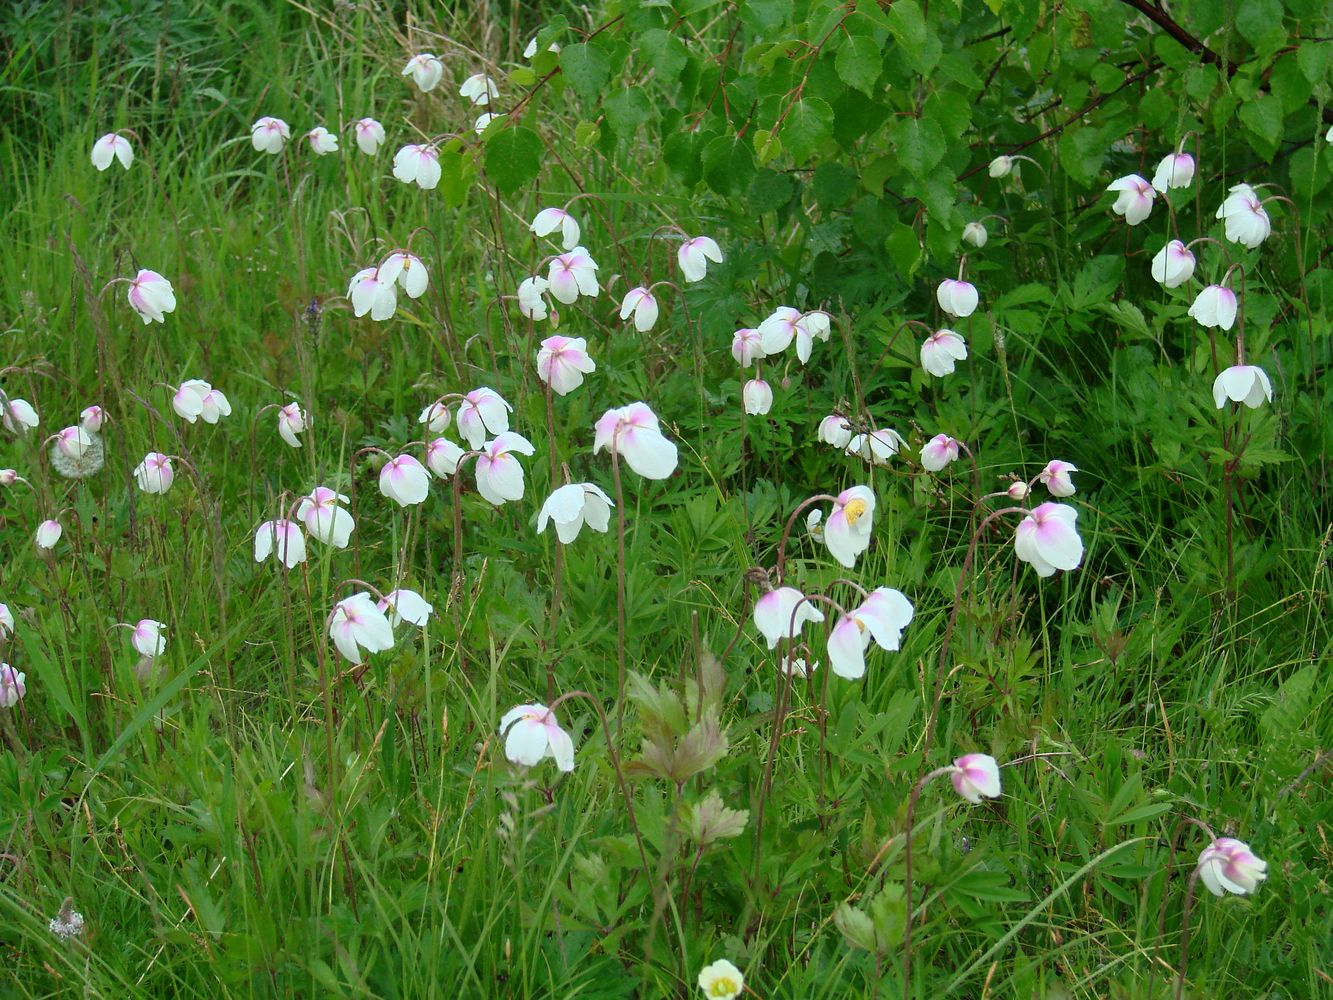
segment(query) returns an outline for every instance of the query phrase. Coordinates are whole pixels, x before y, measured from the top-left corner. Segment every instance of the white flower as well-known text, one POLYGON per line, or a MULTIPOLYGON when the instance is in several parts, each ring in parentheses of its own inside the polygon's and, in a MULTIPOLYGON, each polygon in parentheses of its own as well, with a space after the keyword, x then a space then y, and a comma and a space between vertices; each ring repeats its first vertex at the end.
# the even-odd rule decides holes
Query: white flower
POLYGON ((950 771, 950 777, 957 793, 970 803, 980 804, 982 797, 995 798, 1001 794, 1001 782, 997 760, 988 755, 975 753, 962 756, 955 760, 950 771))
POLYGON ((1209 891, 1220 897, 1228 892, 1239 895, 1249 894, 1256 891, 1260 882, 1266 880, 1267 863, 1257 857, 1247 844, 1236 839, 1223 837, 1216 840, 1201 853, 1198 866, 1199 877, 1209 891))
POLYGON ((449 439, 441 437, 431 441, 427 446, 427 466, 433 475, 442 479, 452 476, 457 472, 458 465, 465 453, 461 447, 449 439))
POLYGON ((174 480, 174 470, 169 456, 158 452, 150 452, 136 468, 134 474, 138 488, 146 494, 155 495, 165 494, 170 488, 174 480))
POLYGON ((908 599, 900 592, 891 588, 881 587, 873 591, 855 611, 840 619, 829 634, 827 649, 830 667, 836 676, 851 680, 860 679, 865 673, 865 653, 872 640, 884 651, 897 651, 900 647, 901 634, 914 617, 914 608, 908 599))
POLYGON ((446 430, 450 425, 452 418, 447 406, 443 401, 437 401, 430 404, 421 411, 419 418, 419 423, 423 424, 428 432, 438 434, 446 430))
POLYGON ((838 414, 831 414, 822 419, 818 427, 817 436, 818 440, 839 449, 846 449, 852 440, 853 432, 851 424, 846 417, 838 414))
POLYGON ((411 76, 419 89, 423 92, 429 92, 437 86, 442 77, 444 68, 442 62, 432 53, 427 52, 412 56, 400 74, 406 76, 411 76))
POLYGON ((1271 222, 1257 194, 1250 185, 1242 183, 1232 187, 1229 194, 1217 211, 1216 218, 1224 220, 1225 235, 1227 239, 1253 249, 1258 247, 1271 233, 1271 222))
POLYGON ((532 456, 535 452, 534 446, 520 434, 508 431, 499 434, 495 439, 487 443, 475 460, 474 468, 478 491, 487 501, 496 506, 522 499, 525 489, 523 468, 516 455, 532 456))
POLYGON ((761 379, 753 379, 746 382, 742 390, 743 407, 746 413, 752 415, 767 415, 770 411, 774 397, 772 389, 768 383, 761 379))
POLYGON ((845 450, 848 455, 856 455, 876 466, 888 466, 891 459, 906 442, 894 429, 882 428, 866 434, 857 434, 849 442, 845 450))
POLYGON ((756 601, 753 611, 753 623, 767 641, 769 650, 775 648, 781 638, 795 638, 806 622, 819 623, 824 621, 824 616, 813 602, 807 600, 802 592, 794 588, 784 586, 769 592, 756 601))
POLYGON ((130 641, 132 648, 142 656, 149 657, 159 656, 164 652, 166 645, 166 640, 162 633, 165 628, 164 623, 150 619, 142 619, 137 622, 130 634, 130 641))
POLYGON ((655 298, 647 288, 640 286, 629 290, 622 302, 619 317, 623 322, 633 313, 635 329, 639 332, 648 332, 659 318, 659 307, 655 298))
POLYGON ((580 245, 581 229, 576 219, 564 209, 551 207, 541 210, 531 222, 530 231, 538 237, 549 236, 557 227, 561 230, 563 250, 569 251, 580 245))
POLYGON ((133 150, 128 139, 115 133, 105 134, 95 142, 91 152, 91 160, 96 169, 100 172, 109 168, 113 160, 118 160, 123 168, 128 170, 133 160, 133 150))
POLYGON ((46 550, 52 550, 58 542, 63 533, 63 529, 59 522, 53 519, 48 519, 41 523, 35 535, 35 543, 38 548, 46 550))
POLYGON ((1078 471, 1076 466, 1071 463, 1060 460, 1051 460, 1038 475, 1038 481, 1045 485, 1051 495, 1062 498, 1074 495, 1076 490, 1071 477, 1072 473, 1078 471))
POLYGON ((570 773, 574 767, 574 750, 571 738, 559 725, 553 712, 542 704, 525 704, 511 709, 501 720, 499 728, 501 735, 505 736, 505 754, 509 761, 526 766, 534 766, 547 757, 554 759, 559 770, 570 773))
POLYGON ((491 100, 499 97, 499 91, 494 81, 484 74, 474 74, 466 79, 460 89, 460 96, 468 99, 475 105, 488 105, 491 100))
POLYGON ((1008 176, 1011 172, 1013 168, 1013 160, 1010 156, 1004 155, 1000 155, 991 160, 988 166, 989 176, 993 178, 1002 178, 1008 176))
POLYGON ((943 311, 956 318, 965 318, 973 313, 978 306, 979 300, 977 289, 969 282, 953 279, 944 279, 937 288, 937 302, 943 311))
POLYGON ((270 520, 261 524, 256 532, 254 543, 254 557, 256 562, 262 562, 276 551, 280 562, 289 569, 305 561, 307 554, 305 539, 298 524, 287 520, 270 520))
POLYGON ((932 438, 923 446, 920 457, 923 468, 932 472, 939 472, 952 462, 958 459, 960 451, 959 442, 946 434, 941 433, 932 438))
POLYGON ((438 149, 429 144, 408 144, 399 149, 394 157, 392 171, 394 177, 405 183, 416 183, 422 190, 431 190, 437 186, 442 175, 438 149))
POLYGON ((678 250, 678 263, 686 282, 695 282, 703 279, 706 275, 708 262, 721 263, 724 258, 717 243, 709 237, 701 236, 686 240, 678 250))
POLYGON ((708 1000, 734 1000, 742 993, 744 986, 744 979, 739 969, 726 959, 720 959, 703 968, 698 977, 698 985, 708 1000))
POLYGON ((337 603, 330 618, 329 634, 340 653, 353 664, 362 664, 362 650, 373 653, 390 649, 394 643, 391 625, 385 615, 367 593, 360 592, 337 603))
POLYGON ((1192 276, 1195 268, 1196 260, 1194 256, 1184 243, 1178 240, 1170 240, 1153 258, 1151 264, 1151 272, 1154 279, 1167 288, 1175 288, 1187 282, 1192 276))
POLYGON ((417 459, 410 455, 402 454, 387 461, 380 471, 379 486, 381 493, 386 497, 396 502, 402 507, 423 503, 428 496, 430 476, 426 469, 417 459))
POLYGON ((20 435, 26 434, 28 430, 38 428, 40 421, 39 415, 33 406, 26 400, 19 398, 7 399, 0 393, 0 420, 7 431, 20 435))
POLYGON ((257 120, 251 127, 251 140, 253 148, 257 151, 275 155, 281 153, 286 141, 290 136, 289 126, 283 120, 268 116, 264 116, 257 120))
POLYGON ((532 276, 524 279, 518 286, 517 293, 520 313, 526 317, 535 321, 540 321, 546 319, 548 314, 548 307, 545 296, 550 284, 545 278, 540 276, 532 276))
POLYGON ((380 122, 373 118, 366 117, 359 120, 354 124, 354 130, 356 142, 362 153, 373 156, 386 138, 384 129, 380 122))
POLYGON ((396 626, 405 621, 419 628, 425 628, 430 615, 434 613, 434 607, 418 593, 407 589, 397 589, 386 594, 376 605, 381 612, 387 612, 390 624, 396 626))
POLYGON ((338 151, 338 137, 322 126, 317 126, 305 134, 306 138, 314 154, 321 156, 338 151))
POLYGON ((418 256, 400 249, 390 254, 379 265, 377 277, 380 282, 401 287, 411 299, 420 298, 427 289, 429 278, 425 265, 418 256))
POLYGON ((1185 188, 1192 184, 1195 174, 1195 161, 1191 155, 1183 153, 1174 153, 1166 156, 1160 162, 1154 175, 1152 186, 1159 192, 1165 193, 1169 188, 1185 188))
POLYGON ((1150 214, 1156 192, 1153 186, 1139 175, 1132 174, 1117 179, 1108 186, 1107 190, 1118 192, 1117 198, 1112 207, 1112 211, 1124 217, 1128 225, 1136 225, 1147 219, 1150 214))
POLYGON ((1256 408, 1273 399, 1273 392, 1270 380, 1264 371, 1256 365, 1238 365, 1227 368, 1218 375, 1213 385, 1213 398, 1218 409, 1223 408, 1228 400, 1238 403, 1243 403, 1250 408, 1256 408))
POLYGON ((1188 311, 1188 315, 1194 318, 1205 328, 1219 327, 1224 330, 1231 330, 1237 316, 1238 304, 1235 294, 1227 287, 1220 285, 1209 285, 1200 292, 1188 311))
POLYGON ((294 401, 279 408, 278 415, 278 428, 279 434, 283 441, 293 448, 299 448, 303 446, 298 436, 306 430, 310 422, 310 416, 294 401))
POLYGON ((984 248, 988 241, 988 232, 982 223, 973 221, 965 224, 961 237, 963 241, 978 249, 984 248))
POLYGON ((942 377, 952 374, 955 370, 957 361, 965 360, 968 356, 966 343, 960 335, 949 329, 939 329, 923 342, 920 349, 920 356, 922 367, 927 373, 936 377, 942 377))
POLYGON ((548 497, 539 512, 536 529, 538 533, 544 532, 549 522, 554 522, 558 539, 565 544, 573 542, 585 523, 593 530, 604 533, 608 531, 610 510, 614 505, 610 498, 596 485, 590 482, 569 484, 558 488, 548 497))

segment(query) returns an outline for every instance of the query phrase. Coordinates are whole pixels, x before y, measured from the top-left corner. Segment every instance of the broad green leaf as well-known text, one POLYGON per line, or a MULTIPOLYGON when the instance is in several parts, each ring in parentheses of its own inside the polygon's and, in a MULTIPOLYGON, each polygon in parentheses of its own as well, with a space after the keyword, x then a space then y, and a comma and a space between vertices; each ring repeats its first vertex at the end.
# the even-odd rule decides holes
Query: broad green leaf
POLYGON ((505 129, 486 141, 484 162, 486 175, 494 183, 501 194, 512 194, 536 178, 540 170, 543 147, 540 137, 529 128, 519 125, 505 129))
POLYGON ((902 166, 913 176, 920 180, 924 180, 944 156, 946 146, 943 132, 934 120, 926 118, 920 119, 905 117, 897 120, 891 131, 895 151, 902 166))
POLYGON ((882 67, 883 56, 879 46, 870 37, 862 35, 854 35, 847 38, 837 52, 835 58, 835 68, 840 78, 851 87, 869 96, 873 95, 882 67))
POLYGON ((676 35, 663 29, 653 29, 644 33, 640 40, 639 50, 647 64, 652 67, 664 81, 674 81, 688 62, 688 53, 684 44, 676 35))
POLYGON ((560 69, 572 88, 583 100, 594 101, 599 98, 609 78, 610 60, 606 52, 594 43, 577 43, 564 47, 560 54, 560 69))
POLYGON ((833 124, 833 113, 831 107, 824 101, 818 98, 805 98, 794 103, 778 134, 784 146, 797 164, 803 164, 816 152, 830 143, 833 124))
POLYGON ((1262 94, 1254 99, 1243 103, 1239 111, 1239 117, 1248 130, 1251 145, 1258 154, 1271 161, 1277 150, 1283 135, 1283 112, 1281 100, 1272 94, 1262 94))
POLYGON ((704 148, 701 154, 703 177, 710 188, 719 194, 728 195, 746 189, 755 171, 754 158, 745 140, 735 135, 722 135, 711 140, 704 148))
POLYGON ((651 117, 653 109, 646 92, 641 88, 626 88, 602 101, 608 124, 617 136, 623 139, 632 136, 639 127, 651 117))

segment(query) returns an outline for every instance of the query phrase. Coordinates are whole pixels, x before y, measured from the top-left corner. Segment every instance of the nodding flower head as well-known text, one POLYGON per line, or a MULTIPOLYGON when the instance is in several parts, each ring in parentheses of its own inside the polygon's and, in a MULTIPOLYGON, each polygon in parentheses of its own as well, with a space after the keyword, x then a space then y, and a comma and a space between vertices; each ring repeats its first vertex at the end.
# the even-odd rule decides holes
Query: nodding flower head
POLYGON ((104 171, 109 168, 114 159, 119 161, 122 167, 128 171, 134 156, 132 147, 128 139, 123 136, 113 133, 109 133, 96 140, 91 152, 91 162, 99 172, 104 171))
POLYGON ((632 313, 635 329, 639 332, 646 332, 652 329, 659 316, 659 306, 657 300, 646 287, 639 286, 630 290, 623 299, 619 315, 622 321, 628 319, 632 313))
POLYGON ((157 452, 149 452, 134 471, 135 480, 140 490, 147 494, 154 495, 166 494, 174 481, 174 471, 170 456, 157 452))
POLYGON ((946 434, 941 433, 932 438, 923 446, 920 457, 923 468, 932 472, 937 472, 958 459, 960 452, 960 443, 946 434))
POLYGON ((770 412, 774 398, 773 391, 768 382, 761 379, 751 379, 744 384, 742 391, 742 402, 746 414, 762 416, 770 412))
POLYGON ((1075 526, 1078 511, 1067 505, 1048 502, 1040 505, 1027 514, 1015 531, 1015 553, 1020 560, 1031 564, 1040 577, 1052 576, 1056 570, 1073 570, 1080 564, 1084 553, 1084 546, 1075 526))
POLYGON ((1257 248, 1271 233, 1271 221, 1258 195, 1250 185, 1242 183, 1232 187, 1229 194, 1217 211, 1216 218, 1224 220, 1225 235, 1227 239, 1251 249, 1257 248))
POLYGON ((678 447, 661 433, 659 419, 644 402, 635 402, 623 407, 607 410, 595 425, 594 455, 604 449, 624 459, 632 470, 647 479, 666 479, 678 465, 678 447))
POLYGON ((967 345, 961 336, 949 329, 939 329, 923 342, 920 349, 920 357, 923 370, 936 377, 943 377, 954 373, 957 361, 965 360, 968 356, 967 345))
POLYGON ((1165 288, 1175 288, 1189 281, 1193 275, 1196 263, 1195 257, 1185 244, 1178 240, 1170 240, 1153 258, 1151 264, 1151 272, 1154 279, 1165 288))
POLYGON ((718 245, 711 237, 699 236, 685 241, 677 252, 678 264, 685 282, 695 282, 703 279, 706 275, 708 262, 721 263, 724 257, 718 245))
POLYGON ((944 279, 937 288, 937 303, 944 312, 955 318, 966 318, 975 311, 979 303, 979 295, 974 285, 960 279, 944 279))
POLYGON ((413 56, 407 63, 401 72, 401 76, 410 76, 418 88, 424 93, 433 90, 438 84, 442 78, 444 69, 442 61, 432 53, 424 52, 413 56))
POLYGON ((572 338, 556 335, 543 340, 537 355, 537 370, 540 379, 559 395, 566 395, 583 384, 584 376, 596 370, 596 365, 587 352, 587 344, 585 338, 572 338))
POLYGON ((1170 188, 1186 188, 1192 184, 1195 174, 1195 161, 1191 155, 1184 153, 1169 154, 1160 161, 1153 178, 1152 187, 1163 194, 1170 188))
POLYGON ((581 231, 578 221, 568 212, 558 207, 549 207, 539 211, 528 228, 537 237, 546 237, 558 228, 561 232, 563 249, 570 251, 580 245, 581 231))
POLYGON ((1257 408, 1273 400, 1273 389, 1268 376, 1260 367, 1251 365, 1238 365, 1227 368, 1218 375, 1213 386, 1213 398, 1218 409, 1223 408, 1228 401, 1241 403, 1250 408, 1257 408))
POLYGON ((499 97, 499 91, 495 81, 485 74, 474 74, 466 79, 460 88, 459 95, 480 106, 488 105, 494 99, 499 97))
POLYGON ((456 418, 459 433, 473 451, 480 449, 489 434, 498 435, 509 430, 509 413, 513 409, 497 392, 487 387, 480 387, 466 394, 457 411, 456 418))
POLYGON ((1219 328, 1229 331, 1234 324, 1238 313, 1238 301, 1234 292, 1224 285, 1212 284, 1200 291, 1187 313, 1205 328, 1219 328))
POLYGON ((384 141, 386 137, 384 128, 380 122, 373 118, 366 117, 359 120, 354 124, 354 132, 357 145, 363 154, 374 156, 384 141))
POLYGON ((580 295, 594 298, 600 291, 597 279, 598 266, 583 246, 577 246, 568 252, 557 256, 550 261, 547 280, 550 292, 558 301, 566 305, 574 303, 580 295))
POLYGON ((784 586, 770 591, 756 601, 753 611, 753 622, 768 644, 769 649, 775 648, 780 640, 797 636, 807 622, 819 623, 824 621, 824 615, 814 603, 808 600, 800 590, 784 586))
POLYGON ((145 325, 154 322, 165 322, 165 314, 175 311, 176 299, 170 282, 160 274, 152 270, 142 269, 129 282, 127 297, 130 305, 140 316, 145 325))
POLYGON ((1112 206, 1113 213, 1124 217, 1127 224, 1131 226, 1139 224, 1147 219, 1151 211, 1156 191, 1151 184, 1139 175, 1133 174, 1119 178, 1108 185, 1107 191, 1117 192, 1117 197, 1112 206))
POLYGON ((499 729, 505 740, 505 755, 511 762, 531 767, 548 757, 552 758, 560 771, 571 772, 575 766, 573 740, 560 726, 554 713, 544 705, 539 703, 516 706, 501 718, 499 729))
POLYGON ((1262 881, 1266 880, 1267 863, 1258 858, 1246 843, 1233 838, 1223 837, 1217 839, 1201 853, 1198 865, 1199 877, 1209 891, 1220 897, 1228 893, 1243 895, 1254 893, 1262 881))
POLYGON ((320 156, 327 155, 338 151, 338 137, 322 126, 317 126, 306 133, 305 137, 313 153, 320 156))
POLYGON ((1071 463, 1060 460, 1052 460, 1043 469, 1037 478, 1045 486, 1052 496, 1064 498, 1074 495, 1076 490, 1071 477, 1072 473, 1079 470, 1071 463))
POLYGON ((394 640, 391 626, 387 617, 366 592, 360 592, 337 603, 330 618, 329 634, 340 653, 353 664, 362 664, 362 652, 378 652, 392 648, 394 640))
POLYGON ((979 804, 983 797, 996 798, 1001 795, 1001 782, 998 764, 994 758, 984 754, 975 753, 962 756, 954 760, 950 773, 952 784, 959 795, 972 804, 979 804))
POLYGON ((275 155, 281 153, 286 142, 290 137, 290 129, 286 122, 272 116, 265 116, 257 120, 250 128, 252 147, 257 151, 275 155))
POLYGON ((438 184, 442 175, 438 149, 430 144, 409 144, 399 149, 394 157, 392 171, 395 178, 407 184, 415 183, 422 190, 433 190, 438 184))
POLYGON ((858 557, 869 547, 873 526, 875 507, 875 495, 868 486, 858 485, 843 491, 835 497, 834 506, 825 525, 825 542, 831 555, 844 567, 853 568, 858 557))
POLYGON ((584 524, 596 531, 604 533, 608 531, 610 510, 614 505, 610 498, 595 484, 588 482, 567 484, 556 489, 547 499, 540 510, 536 528, 539 533, 544 532, 548 523, 554 523, 559 540, 566 545, 575 540, 584 524))
POLYGON ((281 439, 291 447, 299 449, 304 445, 299 437, 308 427, 310 423, 310 416, 298 403, 292 402, 279 408, 278 415, 278 429, 281 439))

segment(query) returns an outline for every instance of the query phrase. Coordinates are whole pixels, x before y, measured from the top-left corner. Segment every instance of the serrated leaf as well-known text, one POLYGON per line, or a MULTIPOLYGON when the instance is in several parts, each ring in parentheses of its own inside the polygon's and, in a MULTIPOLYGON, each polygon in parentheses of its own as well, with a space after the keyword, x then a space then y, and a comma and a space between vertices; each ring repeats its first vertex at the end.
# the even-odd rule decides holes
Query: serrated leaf
POLYGON ((510 195, 537 177, 540 171, 543 146, 537 134, 526 126, 517 125, 503 130, 486 140, 484 162, 486 174, 502 194, 510 195))
POLYGON ((584 100, 595 101, 600 95, 609 77, 610 59, 606 52, 593 43, 575 43, 563 48, 560 53, 560 69, 572 88, 584 100))
POLYGON ((603 100, 603 108, 608 123, 615 134, 622 139, 631 137, 639 127, 652 116, 652 107, 646 92, 640 88, 626 88, 603 100))
POLYGON ((704 799, 691 808, 687 826, 689 834, 701 848, 722 839, 738 837, 744 830, 749 816, 748 811, 731 809, 725 806, 717 789, 712 789, 704 799))
POLYGON ((863 35, 852 35, 845 40, 843 45, 838 49, 835 58, 835 69, 841 79, 851 87, 869 96, 873 96, 876 82, 881 72, 883 56, 879 46, 870 37, 863 35))
POLYGON ((785 147, 798 165, 807 161, 809 157, 828 143, 831 137, 833 122, 833 111, 828 103, 818 98, 805 98, 794 103, 783 123, 779 134, 785 147))
POLYGON ((744 138, 733 135, 722 135, 713 139, 705 146, 701 155, 703 177, 709 188, 722 195, 729 195, 745 189, 749 184, 755 172, 754 158, 744 138))
POLYGON ((924 181, 932 172, 942 159, 946 150, 945 135, 933 119, 899 118, 890 131, 897 156, 901 164, 912 176, 924 181))
POLYGON ((911 226, 898 222, 885 240, 885 249, 895 266, 905 278, 911 278, 920 265, 922 257, 920 242, 916 232, 911 226))
POLYGON ((1277 150, 1282 138, 1284 125, 1282 103, 1280 99, 1270 93, 1259 95, 1253 99, 1242 103, 1239 112, 1239 117, 1249 132, 1254 150, 1266 159, 1271 161, 1277 150))
POLYGON ((645 62, 655 70, 659 77, 666 81, 673 81, 679 77, 689 58, 685 45, 677 36, 663 29, 655 28, 647 31, 640 37, 639 50, 645 62))

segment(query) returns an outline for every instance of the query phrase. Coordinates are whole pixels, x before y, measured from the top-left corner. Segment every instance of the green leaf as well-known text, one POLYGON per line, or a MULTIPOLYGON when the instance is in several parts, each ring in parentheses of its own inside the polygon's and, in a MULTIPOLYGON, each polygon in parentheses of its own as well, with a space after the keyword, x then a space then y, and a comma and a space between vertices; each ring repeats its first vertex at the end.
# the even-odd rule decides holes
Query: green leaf
POLYGON ((910 226, 898 221, 885 241, 885 250, 901 274, 906 278, 911 278, 920 265, 922 258, 922 250, 916 231, 910 226))
POLYGON ((1100 133, 1094 128, 1076 128, 1065 131, 1058 144, 1058 155, 1060 163, 1073 181, 1086 188, 1099 176, 1106 151, 1106 145, 1100 133))
POLYGON ((735 135, 722 135, 711 140, 704 148, 701 156, 703 177, 709 188, 721 195, 729 195, 746 188, 755 172, 754 158, 745 140, 735 135))
POLYGON ((1286 41, 1286 32, 1283 26, 1283 8, 1281 0, 1245 0, 1235 6, 1235 27, 1242 37, 1249 41, 1258 55, 1268 55, 1280 48, 1286 41))
POLYGON ((540 171, 543 148, 540 138, 534 131, 520 124, 504 130, 486 140, 484 164, 487 177, 494 183, 501 194, 510 195, 534 179, 540 171))
POLYGON ((562 49, 560 56, 560 68, 570 85, 581 98, 588 101, 597 100, 610 76, 610 57, 598 46, 588 43, 575 43, 562 49))
POLYGON ((920 180, 925 180, 944 155, 946 148, 944 134, 938 125, 931 119, 901 118, 892 126, 891 135, 899 161, 910 174, 920 180))
POLYGON ((1333 59, 1333 43, 1325 42, 1304 42, 1297 50, 1296 57, 1298 65, 1305 77, 1313 84, 1326 79, 1330 63, 1333 59))
POLYGON ((659 77, 665 81, 673 81, 679 77, 688 60, 688 53, 685 46, 677 36, 663 29, 650 29, 642 35, 639 42, 639 50, 645 62, 655 70, 659 77))
POLYGON ((640 88, 626 88, 602 101, 608 124, 618 137, 623 139, 631 137, 639 127, 652 116, 653 110, 646 92, 640 88))
POLYGON ((847 39, 837 51, 835 58, 835 68, 838 75, 845 83, 868 96, 873 96, 882 67, 882 52, 872 38, 862 35, 853 35, 847 39))
POLYGON ((1283 134, 1283 110, 1281 100, 1272 94, 1262 94, 1254 99, 1243 103, 1240 108, 1239 117, 1247 129, 1251 145, 1259 155, 1270 161, 1276 153, 1283 134))
POLYGON ((663 144, 662 156, 669 172, 674 176, 686 187, 693 187, 701 178, 701 137, 695 132, 679 132, 668 137, 663 144))
POLYGON ((818 98, 805 98, 794 103, 779 133, 784 146, 798 165, 807 161, 809 157, 830 141, 833 124, 833 110, 826 102, 818 98))

